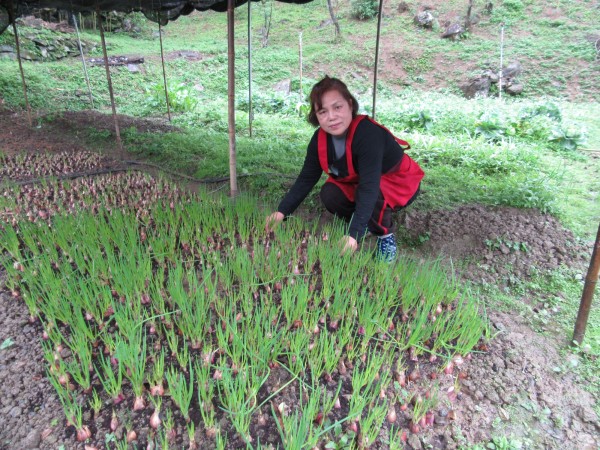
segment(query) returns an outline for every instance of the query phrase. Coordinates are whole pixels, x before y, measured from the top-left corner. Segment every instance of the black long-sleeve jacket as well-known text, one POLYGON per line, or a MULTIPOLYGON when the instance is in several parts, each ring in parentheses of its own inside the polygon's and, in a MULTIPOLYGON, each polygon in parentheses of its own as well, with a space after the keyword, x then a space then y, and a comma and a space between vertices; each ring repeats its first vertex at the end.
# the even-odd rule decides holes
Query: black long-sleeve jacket
MULTIPOLYGON (((404 151, 389 131, 368 120, 362 120, 357 126, 351 145, 354 169, 359 176, 359 181, 356 193, 356 209, 349 227, 348 235, 358 240, 363 237, 369 220, 374 209, 380 188, 380 179, 382 174, 387 172, 402 161, 404 151)), ((294 212, 319 180, 323 172, 320 164, 317 145, 319 129, 317 128, 308 146, 304 164, 296 181, 280 203, 278 210, 286 216, 294 212)), ((330 175, 335 178, 339 177, 343 178, 348 175, 346 155, 336 161, 334 146, 330 135, 328 135, 328 160, 329 166, 333 165, 338 170, 338 176, 330 175)))

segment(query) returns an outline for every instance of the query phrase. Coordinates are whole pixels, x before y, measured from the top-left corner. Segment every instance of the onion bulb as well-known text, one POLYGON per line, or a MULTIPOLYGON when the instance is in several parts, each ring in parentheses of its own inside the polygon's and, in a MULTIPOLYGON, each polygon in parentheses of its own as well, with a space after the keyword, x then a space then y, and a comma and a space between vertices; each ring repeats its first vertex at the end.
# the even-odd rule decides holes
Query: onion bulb
POLYGON ((131 442, 137 440, 137 434, 134 430, 130 430, 127 434, 126 438, 127 442, 131 442))
POLYGON ((112 432, 116 431, 119 425, 118 419, 115 412, 113 411, 112 417, 110 423, 110 428, 112 432))
POLYGON ((79 429, 77 431, 77 441, 82 442, 86 441, 87 439, 91 438, 91 432, 87 426, 88 425, 84 425, 79 429))
POLYGON ((155 409, 150 419, 150 425, 154 430, 158 429, 161 423, 161 420, 159 416, 159 410, 155 409))
POLYGON ((391 407, 387 415, 387 421, 392 424, 396 422, 397 418, 397 414, 396 413, 395 408, 391 407))

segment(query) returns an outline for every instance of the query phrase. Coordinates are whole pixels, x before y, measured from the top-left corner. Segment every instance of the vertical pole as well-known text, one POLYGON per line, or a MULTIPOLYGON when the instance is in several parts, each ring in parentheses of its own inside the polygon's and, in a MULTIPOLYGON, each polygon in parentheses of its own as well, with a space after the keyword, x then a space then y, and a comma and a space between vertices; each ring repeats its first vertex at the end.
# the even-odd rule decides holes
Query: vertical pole
POLYGON ((109 66, 104 31, 102 23, 102 17, 99 10, 97 8, 98 26, 100 32, 106 73, 108 85, 113 117, 114 121, 117 143, 119 148, 121 161, 123 158, 123 147, 121 139, 118 119, 116 111, 113 89, 109 66))
POLYGON ((238 195, 236 161, 235 113, 235 58, 234 35, 234 4, 235 0, 228 0, 227 7, 228 52, 228 123, 229 145, 230 181, 230 196, 233 198, 238 195))
POLYGON ((303 90, 302 86, 303 76, 303 47, 302 32, 299 32, 299 90, 300 102, 302 102, 303 98, 303 90))
MULTIPOLYGON (((74 23, 77 35, 79 49, 82 62, 84 71, 85 78, 88 90, 88 94, 91 102, 92 109, 94 109, 94 106, 92 93, 88 74, 81 42, 77 20, 75 14, 72 14, 72 18, 74 23)), ((81 19, 81 13, 80 16, 81 19)))
POLYGON ((170 105, 168 89, 165 66, 164 57, 163 43, 162 36, 162 27, 159 21, 159 35, 160 43, 161 57, 163 76, 164 87, 166 100, 167 110, 168 116, 168 120, 171 121, 170 105))
POLYGON ((595 243, 585 282, 573 336, 573 341, 580 345, 583 341, 591 307, 593 295, 600 271, 600 224, 599 226, 595 243))
POLYGON ((375 121, 376 107, 377 81, 378 71, 379 48, 380 38, 381 23, 383 11, 383 1, 385 0, 380 0, 379 5, 378 21, 377 26, 376 47, 374 69, 374 75, 373 96, 372 117, 375 121))
POLYGON ((13 29, 15 37, 16 46, 17 52, 17 58, 19 66, 21 77, 22 85, 26 107, 29 127, 32 127, 32 122, 30 106, 28 101, 27 90, 21 58, 20 45, 16 23, 16 17, 12 0, 9 6, 9 20, 12 21, 13 29))
POLYGON ((498 76, 498 97, 500 101, 502 97, 502 81, 503 59, 503 55, 504 33, 504 23, 502 23, 501 26, 501 32, 500 53, 500 66, 498 76))
POLYGON ((251 5, 252 1, 248 0, 248 20, 247 24, 248 30, 248 89, 249 115, 249 136, 252 137, 253 108, 252 103, 252 45, 251 22, 251 5))

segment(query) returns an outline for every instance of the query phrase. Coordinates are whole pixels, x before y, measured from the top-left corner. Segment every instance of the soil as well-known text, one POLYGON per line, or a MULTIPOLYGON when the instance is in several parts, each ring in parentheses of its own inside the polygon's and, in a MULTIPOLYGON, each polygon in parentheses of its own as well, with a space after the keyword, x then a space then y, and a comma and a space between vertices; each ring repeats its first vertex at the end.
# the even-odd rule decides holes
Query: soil
MULTIPOLYGON (((600 446, 600 423, 594 409, 596 398, 582 387, 582 380, 569 370, 556 370, 579 356, 571 354, 564 357, 565 337, 542 335, 532 330, 529 319, 516 314, 488 310, 492 334, 496 335, 487 346, 464 361, 452 401, 441 402, 436 415, 436 425, 423 433, 408 435, 407 448, 457 448, 463 445, 488 441, 495 436, 511 436, 526 448, 559 448, 593 450, 600 446)), ((478 205, 466 205, 455 209, 427 212, 409 211, 399 217, 407 242, 423 244, 405 248, 420 257, 437 257, 459 269, 458 276, 476 283, 510 284, 511 280, 529 278, 534 270, 542 272, 564 265, 584 275, 593 243, 581 243, 553 217, 538 212, 507 208, 491 208, 478 205)), ((0 345, 0 397, 0 449, 57 449, 62 445, 67 449, 84 449, 84 444, 76 443, 73 426, 67 426, 58 398, 45 376, 46 366, 41 349, 41 325, 31 322, 25 305, 13 299, 6 288, 0 288, 0 345)), ((0 150, 6 154, 26 152, 80 152, 89 150, 77 135, 78 130, 91 125, 100 130, 112 130, 112 118, 92 111, 64 113, 60 118, 29 129, 25 115, 0 108, 0 150)), ((94 435, 91 443, 98 448, 105 448, 104 437, 110 434, 110 416, 93 418, 88 410, 84 415, 84 422, 93 423, 94 435)), ((173 129, 166 124, 122 116, 121 127, 135 126, 146 131, 167 132, 173 129)), ((120 167, 115 149, 104 149, 106 167, 120 167)), ((270 434, 277 434, 273 419, 268 419, 262 430, 264 440, 270 434)), ((440 381, 443 388, 454 386, 454 378, 440 381)), ((118 438, 125 432, 122 424, 114 433, 118 438)), ((147 426, 137 431, 140 437, 149 432, 147 426)), ((535 304, 538 300, 531 294, 525 301, 535 304)), ((179 436, 186 435, 185 430, 179 430, 179 436)), ((0 287, 4 281, 0 272, 0 287)))

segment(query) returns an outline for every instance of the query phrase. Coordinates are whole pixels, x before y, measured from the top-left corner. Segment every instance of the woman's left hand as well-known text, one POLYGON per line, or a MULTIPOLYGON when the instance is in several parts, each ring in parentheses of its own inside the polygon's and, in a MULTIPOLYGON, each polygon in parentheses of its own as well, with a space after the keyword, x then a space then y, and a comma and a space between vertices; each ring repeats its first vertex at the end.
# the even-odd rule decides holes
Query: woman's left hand
POLYGON ((350 236, 344 236, 340 241, 340 243, 342 247, 342 255, 348 253, 353 253, 357 250, 358 246, 357 240, 350 236))

